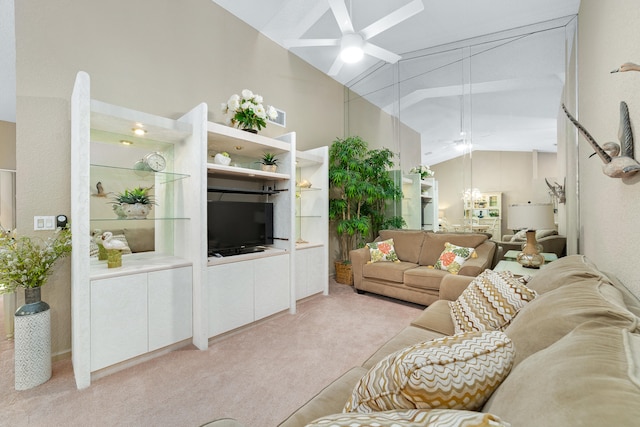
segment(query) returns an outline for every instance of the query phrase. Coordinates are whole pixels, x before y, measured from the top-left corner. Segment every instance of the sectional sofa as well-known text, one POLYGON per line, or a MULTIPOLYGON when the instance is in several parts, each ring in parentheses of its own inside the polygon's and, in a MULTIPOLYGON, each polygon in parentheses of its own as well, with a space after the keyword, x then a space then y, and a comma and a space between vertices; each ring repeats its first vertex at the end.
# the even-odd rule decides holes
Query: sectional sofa
MULTIPOLYGON (((342 413, 343 409, 353 404, 353 397, 371 373, 414 348, 457 337, 450 302, 456 301, 481 278, 450 275, 443 277, 438 299, 423 311, 420 316, 379 349, 362 364, 346 372, 281 423, 279 427, 392 425, 396 426, 443 425, 461 425, 459 421, 444 422, 458 416, 475 417, 476 425, 524 427, 555 426, 636 426, 640 417, 640 333, 639 329, 640 301, 611 275, 602 272, 585 256, 573 255, 561 259, 545 266, 524 286, 536 295, 520 308, 503 327, 503 331, 485 331, 480 334, 496 335, 502 344, 496 345, 512 358, 500 376, 488 375, 493 381, 490 388, 484 390, 483 401, 474 401, 475 410, 440 409, 436 417, 442 424, 430 424, 424 410, 358 413, 342 413), (404 415, 415 421, 402 421, 404 415)), ((452 389, 464 396, 463 404, 478 394, 465 391, 474 381, 455 381, 467 377, 470 361, 454 358, 446 362, 454 364, 449 376, 440 376, 433 384, 438 387, 453 381, 452 389)), ((506 359, 496 358, 479 370, 490 371, 506 359)), ((241 426, 235 420, 221 420, 210 424, 217 426, 241 426)), ((387 383, 380 381, 367 384, 372 390, 387 383)), ((428 358, 418 360, 423 367, 428 358)))

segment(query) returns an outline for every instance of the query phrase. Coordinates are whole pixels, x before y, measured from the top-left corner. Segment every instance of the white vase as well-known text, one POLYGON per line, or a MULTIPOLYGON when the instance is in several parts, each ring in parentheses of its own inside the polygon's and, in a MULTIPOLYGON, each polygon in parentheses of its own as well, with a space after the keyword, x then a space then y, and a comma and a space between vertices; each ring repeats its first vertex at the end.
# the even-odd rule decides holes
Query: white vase
POLYGON ((272 172, 276 172, 277 170, 277 165, 268 165, 262 164, 261 167, 262 171, 272 172))
POLYGON ((146 219, 151 209, 151 204, 143 204, 139 203, 131 204, 121 203, 123 213, 126 215, 127 219, 146 219))
POLYGON ((25 289, 25 304, 17 310, 14 317, 15 329, 14 359, 15 367, 15 390, 26 390, 42 384, 51 378, 51 359, 50 308, 48 304, 40 300, 40 288, 25 289))
POLYGON ((229 156, 225 156, 219 153, 214 156, 214 163, 217 164, 227 166, 230 164, 231 160, 229 156))

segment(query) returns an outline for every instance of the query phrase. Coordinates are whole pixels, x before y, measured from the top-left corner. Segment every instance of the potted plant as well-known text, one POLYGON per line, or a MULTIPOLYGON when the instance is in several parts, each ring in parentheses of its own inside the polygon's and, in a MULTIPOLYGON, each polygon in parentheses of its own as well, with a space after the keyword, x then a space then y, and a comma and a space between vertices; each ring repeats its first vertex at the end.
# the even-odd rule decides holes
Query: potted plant
POLYGON ((233 94, 226 103, 222 103, 221 106, 223 113, 227 114, 227 121, 230 125, 246 131, 254 133, 266 126, 266 119, 276 120, 278 114, 274 107, 269 106, 265 109, 263 105, 263 100, 262 96, 255 94, 250 90, 244 89, 241 93, 241 95, 233 94))
POLYGON ((385 201, 402 192, 394 184, 388 173, 388 168, 392 166, 393 153, 389 149, 368 150, 368 144, 356 135, 344 139, 335 139, 329 150, 329 182, 330 186, 329 217, 332 222, 339 241, 338 259, 335 261, 336 279, 339 283, 352 284, 349 256, 349 251, 364 244, 364 238, 370 238, 371 229, 379 230, 384 220, 385 201))
POLYGON ((51 377, 51 352, 50 341, 51 337, 50 308, 46 302, 41 301, 41 289, 50 275, 57 260, 71 253, 71 230, 67 227, 59 230, 46 240, 27 236, 17 236, 16 232, 0 232, 0 294, 15 292, 19 288, 24 288, 25 304, 18 308, 14 316, 15 334, 15 390, 29 389, 45 382, 51 377))
POLYGON ((132 189, 125 189, 125 191, 116 195, 113 202, 113 209, 119 218, 136 219, 145 219, 150 212, 153 204, 156 204, 154 198, 148 193, 153 187, 142 188, 144 187, 137 187, 132 189))
POLYGON ((261 167, 263 171, 276 172, 277 168, 277 164, 279 160, 277 159, 275 154, 269 152, 265 152, 262 157, 260 161, 262 167, 261 167))

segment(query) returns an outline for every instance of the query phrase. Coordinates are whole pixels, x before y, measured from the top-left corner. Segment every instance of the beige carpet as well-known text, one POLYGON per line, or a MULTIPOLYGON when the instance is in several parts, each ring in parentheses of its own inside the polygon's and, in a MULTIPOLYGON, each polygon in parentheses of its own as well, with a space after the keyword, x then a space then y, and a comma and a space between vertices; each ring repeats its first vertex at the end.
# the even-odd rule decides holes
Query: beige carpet
POLYGON ((70 359, 54 363, 52 380, 33 389, 19 392, 14 390, 13 357, 13 343, 6 340, 0 341, 0 425, 60 426, 198 426, 217 418, 230 417, 238 419, 248 427, 273 427, 341 374, 353 366, 361 364, 369 355, 417 316, 423 308, 369 295, 357 295, 352 288, 331 281, 329 296, 314 296, 300 303, 296 315, 282 314, 213 342, 205 352, 189 347, 166 355, 95 381, 85 390, 76 390, 70 359))

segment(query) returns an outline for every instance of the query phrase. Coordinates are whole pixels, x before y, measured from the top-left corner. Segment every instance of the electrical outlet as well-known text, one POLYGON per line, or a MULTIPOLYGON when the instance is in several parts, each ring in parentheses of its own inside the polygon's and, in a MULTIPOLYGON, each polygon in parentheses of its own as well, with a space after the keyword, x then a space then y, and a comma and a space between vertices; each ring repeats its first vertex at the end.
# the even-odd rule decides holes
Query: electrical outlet
POLYGON ((56 230, 56 225, 55 216, 34 216, 34 230, 38 231, 49 230, 56 230))

